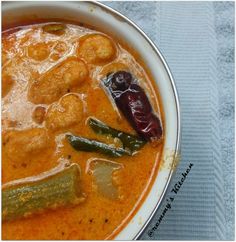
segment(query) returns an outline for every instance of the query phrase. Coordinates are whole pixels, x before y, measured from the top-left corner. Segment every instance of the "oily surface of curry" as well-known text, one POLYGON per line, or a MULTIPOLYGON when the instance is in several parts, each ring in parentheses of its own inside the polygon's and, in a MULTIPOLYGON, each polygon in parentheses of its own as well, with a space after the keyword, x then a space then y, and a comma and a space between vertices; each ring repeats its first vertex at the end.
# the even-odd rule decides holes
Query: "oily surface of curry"
POLYGON ((87 28, 69 24, 53 33, 46 29, 46 24, 35 24, 22 27, 16 31, 5 31, 2 36, 2 154, 2 180, 3 186, 19 179, 37 176, 65 164, 78 164, 80 168, 80 183, 83 199, 79 204, 50 209, 22 218, 2 222, 2 239, 100 239, 113 238, 117 231, 129 221, 137 208, 145 197, 156 174, 161 157, 163 142, 154 147, 148 141, 141 149, 130 156, 110 157, 100 153, 79 151, 74 149, 66 138, 67 133, 101 141, 116 148, 121 146, 119 139, 110 136, 95 133, 88 124, 88 118, 93 117, 116 129, 132 134, 136 134, 132 127, 119 111, 101 83, 104 77, 109 73, 121 70, 129 70, 138 80, 139 84, 145 91, 155 112, 160 115, 160 107, 155 86, 133 55, 122 46, 104 34, 87 28), (107 175, 111 175, 108 187, 98 187, 103 185, 104 181, 96 180, 96 164, 100 162, 113 164, 107 175), (112 195, 106 192, 106 188, 110 189, 112 195))

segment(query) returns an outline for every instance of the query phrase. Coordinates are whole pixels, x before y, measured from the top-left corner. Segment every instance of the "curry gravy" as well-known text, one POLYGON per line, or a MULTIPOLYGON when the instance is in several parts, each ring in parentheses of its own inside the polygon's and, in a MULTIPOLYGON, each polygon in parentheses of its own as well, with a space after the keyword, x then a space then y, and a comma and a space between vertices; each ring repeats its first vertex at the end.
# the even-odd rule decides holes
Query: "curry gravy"
POLYGON ((81 170, 81 186, 85 197, 85 201, 75 206, 50 210, 25 218, 2 223, 2 239, 15 240, 75 240, 112 239, 132 217, 145 198, 157 173, 159 163, 161 158, 163 143, 154 148, 149 142, 133 156, 125 156, 118 158, 110 158, 98 153, 78 151, 74 150, 65 138, 66 132, 92 139, 97 139, 108 144, 113 143, 119 147, 119 142, 110 137, 104 137, 93 132, 87 124, 88 117, 94 117, 114 128, 134 134, 135 132, 116 107, 101 85, 101 81, 107 73, 127 68, 137 79, 147 94, 155 112, 161 115, 161 107, 158 101, 158 92, 153 82, 134 54, 105 34, 98 31, 72 24, 66 24, 66 28, 63 34, 57 35, 42 31, 45 23, 24 26, 16 31, 5 31, 2 36, 2 159, 2 184, 18 179, 35 176, 48 171, 58 166, 62 162, 78 163, 81 170), (113 173, 113 183, 118 189, 119 195, 117 199, 110 199, 99 193, 92 175, 87 172, 89 160, 96 158, 104 159, 122 164, 122 168, 113 173), (106 46, 95 56, 88 50, 90 45, 106 46), (68 87, 61 83, 61 79, 69 82, 68 87), (93 44, 86 36, 93 36, 93 44), (64 112, 64 116, 57 117, 58 113, 64 112), (75 71, 80 69, 80 75, 75 71))

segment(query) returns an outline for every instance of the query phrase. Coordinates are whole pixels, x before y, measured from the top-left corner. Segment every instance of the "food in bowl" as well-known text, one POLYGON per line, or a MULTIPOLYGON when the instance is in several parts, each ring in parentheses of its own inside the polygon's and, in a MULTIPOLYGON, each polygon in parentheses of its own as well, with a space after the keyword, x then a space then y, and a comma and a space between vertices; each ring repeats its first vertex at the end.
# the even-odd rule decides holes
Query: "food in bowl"
POLYGON ((145 66, 133 50, 108 35, 90 27, 58 22, 42 22, 6 29, 2 35, 2 203, 2 239, 80 239, 112 239, 133 216, 146 197, 157 173, 162 155, 165 133, 165 126, 159 94, 154 81, 145 66))

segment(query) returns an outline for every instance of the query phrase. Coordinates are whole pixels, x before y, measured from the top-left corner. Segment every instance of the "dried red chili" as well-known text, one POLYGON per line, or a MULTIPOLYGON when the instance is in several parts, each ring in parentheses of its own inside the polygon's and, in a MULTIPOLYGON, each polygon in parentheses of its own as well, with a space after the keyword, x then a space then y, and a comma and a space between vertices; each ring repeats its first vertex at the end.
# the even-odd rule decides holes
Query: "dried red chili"
POLYGON ((159 140, 162 136, 163 131, 160 119, 154 114, 150 103, 144 91, 137 83, 133 77, 129 72, 123 71, 117 71, 119 72, 109 74, 104 81, 105 86, 107 87, 117 106, 132 126, 140 136, 144 139, 148 141, 155 141, 159 140))

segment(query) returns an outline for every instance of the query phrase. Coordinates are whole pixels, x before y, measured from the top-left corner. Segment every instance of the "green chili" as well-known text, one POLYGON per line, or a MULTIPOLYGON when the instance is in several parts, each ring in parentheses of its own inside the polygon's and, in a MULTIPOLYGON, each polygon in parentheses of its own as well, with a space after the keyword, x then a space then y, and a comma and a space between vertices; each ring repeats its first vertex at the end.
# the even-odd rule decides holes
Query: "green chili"
POLYGON ((127 133, 110 127, 104 123, 95 119, 91 118, 90 118, 88 122, 89 125, 96 133, 101 134, 105 134, 110 135, 115 138, 119 138, 123 145, 123 148, 128 148, 132 153, 142 148, 146 143, 146 142, 147 141, 143 140, 137 136, 133 135, 127 133))
POLYGON ((79 151, 92 152, 96 152, 100 153, 113 157, 120 157, 124 155, 131 155, 130 152, 124 149, 120 148, 114 148, 110 146, 107 144, 100 142, 96 140, 93 140, 77 136, 71 135, 67 135, 66 137, 73 148, 79 151))

